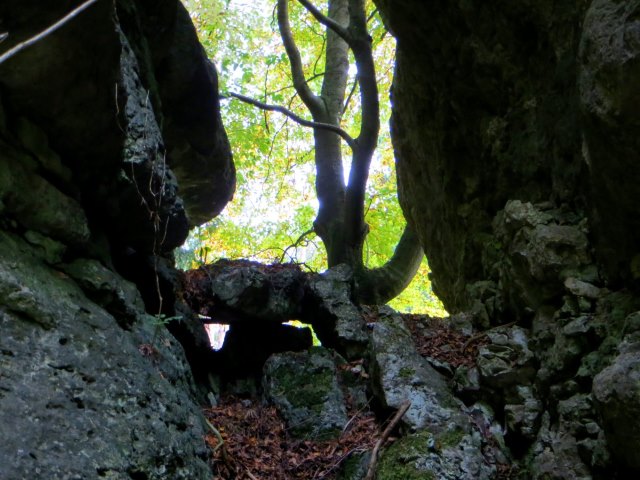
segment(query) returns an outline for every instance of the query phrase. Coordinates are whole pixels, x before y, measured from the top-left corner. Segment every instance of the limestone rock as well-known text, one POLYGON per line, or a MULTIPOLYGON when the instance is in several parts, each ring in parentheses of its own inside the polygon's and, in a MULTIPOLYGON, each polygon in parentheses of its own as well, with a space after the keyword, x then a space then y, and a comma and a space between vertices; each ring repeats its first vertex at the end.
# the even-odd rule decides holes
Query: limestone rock
MULTIPOLYGON (((200 409, 193 399, 193 385, 183 351, 178 343, 161 331, 156 331, 151 319, 143 320, 145 312, 137 310, 139 321, 123 329, 116 318, 86 297, 82 289, 68 276, 48 266, 42 259, 38 249, 3 231, 0 236, 0 323, 3 334, 0 338, 0 422, 2 429, 0 478, 124 478, 138 475, 150 479, 174 478, 179 479, 205 478, 211 474, 205 460, 207 450, 203 440, 205 428, 200 409)), ((134 301, 125 307, 134 311, 141 305, 134 301)))
POLYGON ((461 413, 461 402, 454 398, 442 375, 436 372, 425 359, 420 356, 416 350, 408 330, 400 317, 387 307, 381 307, 378 313, 378 320, 373 326, 370 343, 370 375, 373 391, 383 408, 397 409, 407 400, 411 401, 411 406, 401 421, 407 430, 416 431, 427 429, 435 433, 458 428, 464 435, 469 429, 468 421, 461 413))
POLYGON ((434 435, 427 431, 412 434, 400 439, 385 450, 380 459, 376 471, 376 479, 381 480, 393 480, 401 478, 405 480, 440 479, 445 480, 471 479, 488 480, 495 477, 496 471, 495 465, 488 464, 481 453, 482 443, 480 434, 476 431, 472 434, 465 434, 457 430, 434 435))
POLYGON ((635 470, 640 470, 640 352, 623 353, 614 359, 613 364, 594 377, 592 391, 596 403, 596 408, 602 419, 602 426, 612 453, 618 461, 635 470))
POLYGON ((323 348, 317 347, 306 352, 277 354, 270 357, 264 368, 263 385, 266 399, 273 403, 284 418, 289 433, 298 438, 307 439, 320 439, 337 438, 348 421, 343 394, 339 386, 336 366, 330 352, 323 348))
POLYGON ((530 440, 534 440, 538 430, 538 423, 542 410, 542 403, 535 396, 530 386, 516 386, 516 395, 519 403, 510 403, 504 406, 507 427, 509 432, 515 432, 524 438, 530 440))
POLYGON ((309 286, 310 293, 304 313, 305 322, 312 324, 321 342, 328 347, 334 348, 347 359, 354 359, 361 358, 365 352, 368 339, 365 330, 365 323, 361 313, 351 300, 351 290, 352 270, 346 265, 339 265, 310 279, 309 286))
POLYGON ((477 363, 482 382, 494 387, 502 388, 519 384, 526 384, 531 382, 535 374, 534 365, 534 356, 528 345, 528 337, 526 331, 519 327, 512 327, 503 332, 491 332, 487 334, 490 343, 479 348, 477 363))
POLYGON ((584 129, 583 160, 588 167, 593 187, 591 191, 590 200, 596 211, 592 218, 593 227, 598 237, 596 252, 608 278, 613 281, 633 279, 633 259, 638 253, 638 244, 640 240, 640 209, 637 199, 637 185, 640 180, 640 126, 637 121, 637 113, 640 106, 640 99, 633 85, 640 75, 638 64, 640 57, 640 22, 635 14, 640 6, 640 2, 633 0, 622 3, 612 0, 595 0, 588 3, 589 7, 584 18, 582 38, 580 45, 578 79, 582 121, 584 129))
POLYGON ((559 426, 551 426, 548 412, 543 415, 542 425, 535 442, 530 451, 531 461, 529 467, 531 478, 535 480, 592 480, 589 469, 580 458, 576 438, 559 426))

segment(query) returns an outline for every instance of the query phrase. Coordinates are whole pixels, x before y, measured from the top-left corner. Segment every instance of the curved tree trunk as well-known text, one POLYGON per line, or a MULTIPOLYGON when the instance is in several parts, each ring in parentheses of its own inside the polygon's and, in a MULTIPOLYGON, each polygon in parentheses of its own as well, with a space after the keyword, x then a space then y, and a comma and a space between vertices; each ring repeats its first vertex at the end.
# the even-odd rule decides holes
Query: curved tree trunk
MULTIPOLYGON (((423 257, 423 251, 415 235, 407 227, 392 258, 382 267, 369 270, 363 264, 363 245, 369 230, 364 218, 365 193, 371 161, 377 144, 380 126, 378 92, 371 40, 367 30, 365 0, 329 0, 327 16, 314 7, 310 0, 298 0, 315 18, 327 28, 326 67, 320 95, 314 94, 306 81, 299 52, 290 29, 288 7, 289 0, 277 0, 278 26, 289 59, 294 86, 316 123, 314 130, 316 177, 316 187, 319 203, 319 210, 313 227, 326 248, 329 268, 345 262, 354 270, 354 302, 376 304, 384 303, 401 293, 414 276, 423 257), (362 111, 359 136, 349 143, 352 150, 351 168, 346 185, 344 180, 341 138, 339 134, 349 70, 349 48, 353 53, 356 65, 362 111), (327 129, 327 125, 333 126, 333 130, 327 129)), ((346 132, 342 137, 350 139, 346 132)))

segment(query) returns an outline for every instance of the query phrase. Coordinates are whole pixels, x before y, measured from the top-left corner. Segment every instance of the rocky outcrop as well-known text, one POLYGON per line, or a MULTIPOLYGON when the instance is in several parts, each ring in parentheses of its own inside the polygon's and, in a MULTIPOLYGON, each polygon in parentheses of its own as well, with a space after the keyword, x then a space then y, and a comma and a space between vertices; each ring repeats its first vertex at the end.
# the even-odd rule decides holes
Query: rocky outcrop
POLYGON ((392 134, 397 160, 400 200, 406 216, 421 240, 432 269, 434 288, 450 312, 469 311, 487 344, 481 347, 477 366, 455 372, 456 387, 466 401, 487 400, 510 427, 505 440, 522 464, 525 478, 576 478, 635 477, 640 469, 634 454, 633 389, 627 382, 636 375, 636 314, 638 310, 640 217, 637 185, 640 178, 637 81, 640 52, 640 1, 589 0, 562 4, 550 1, 434 2, 375 0, 399 45, 393 90, 392 134))
MULTIPOLYGON (((206 341, 206 334, 187 309, 177 303, 168 253, 185 239, 190 226, 201 223, 219 212, 234 191, 234 170, 218 110, 215 71, 204 54, 184 8, 175 0, 156 2, 126 0, 115 2, 97 2, 54 33, 0 64, 0 423, 0 477, 8 479, 31 478, 210 478, 204 435, 207 431, 196 399, 199 395, 187 358, 194 359, 193 344, 206 341), (187 356, 179 340, 189 344, 187 356)), ((9 35, 0 45, 3 52, 54 23, 79 2, 51 5, 29 2, 4 2, 0 7, 1 30, 9 35)))
MULTIPOLYGON (((270 341, 259 347, 261 331, 268 338, 274 337, 266 331, 285 331, 279 324, 292 320, 298 320, 311 325, 324 346, 333 348, 348 359, 362 358, 368 341, 363 314, 352 300, 352 285, 353 273, 349 266, 342 264, 320 274, 303 272, 297 264, 281 264, 267 265, 244 260, 221 260, 213 264, 200 267, 185 273, 185 301, 209 323, 230 324, 232 333, 243 328, 247 334, 246 338, 254 337, 256 341, 247 343, 245 347, 251 351, 267 349, 270 341)), ((276 348, 277 342, 273 342, 272 352, 300 349, 300 342, 290 342, 290 348, 276 348)))

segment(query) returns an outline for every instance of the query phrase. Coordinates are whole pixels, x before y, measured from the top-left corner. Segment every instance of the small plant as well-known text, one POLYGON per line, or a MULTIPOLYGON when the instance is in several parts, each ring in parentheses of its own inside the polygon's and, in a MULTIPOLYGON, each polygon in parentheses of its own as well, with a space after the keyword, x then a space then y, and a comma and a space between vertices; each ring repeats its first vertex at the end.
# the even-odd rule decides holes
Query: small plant
POLYGON ((184 318, 180 315, 168 316, 163 313, 156 313, 158 314, 146 317, 150 319, 150 323, 154 326, 154 332, 150 344, 151 346, 155 345, 157 337, 161 327, 165 327, 170 323, 174 321, 181 322, 184 318))

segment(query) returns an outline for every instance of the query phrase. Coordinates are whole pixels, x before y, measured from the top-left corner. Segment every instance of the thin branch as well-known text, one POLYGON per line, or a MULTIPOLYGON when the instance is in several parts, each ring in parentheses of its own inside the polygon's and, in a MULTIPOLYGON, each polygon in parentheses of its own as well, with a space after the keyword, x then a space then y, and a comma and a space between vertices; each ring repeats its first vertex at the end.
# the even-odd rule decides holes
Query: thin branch
POLYGON ((377 442, 372 452, 366 476, 365 476, 364 480, 373 480, 374 476, 374 472, 377 461, 378 454, 380 449, 384 444, 399 421, 409 408, 412 402, 408 400, 403 403, 386 428, 377 442))
POLYGON ((0 43, 6 39, 9 35, 9 33, 7 32, 2 32, 4 33, 0 33, 0 43))
POLYGON ((358 85, 358 77, 356 74, 356 78, 355 78, 347 98, 345 102, 344 103, 342 114, 344 115, 346 112, 358 85))
POLYGON ((19 43, 9 50, 0 56, 0 64, 1 64, 21 51, 36 43, 50 34, 57 30, 90 6, 97 2, 99 0, 88 0, 73 10, 68 14, 52 25, 39 33, 23 42, 19 43))
POLYGON ((309 86, 305 78, 301 56, 292 34, 289 21, 288 0, 278 0, 277 7, 277 17, 279 29, 285 50, 290 63, 292 78, 294 86, 296 90, 314 118, 323 112, 323 103, 320 98, 315 95, 309 86))
POLYGON ((304 6, 314 17, 319 22, 332 30, 344 40, 349 45, 351 41, 351 36, 346 28, 341 25, 337 22, 321 13, 310 1, 306 0, 298 0, 298 2, 304 6))
MULTIPOLYGON (((300 125, 316 129, 316 128, 330 131, 342 137, 345 141, 352 149, 356 149, 356 142, 345 130, 335 125, 307 120, 301 117, 284 107, 276 105, 267 104, 237 93, 229 92, 228 95, 249 104, 264 110, 275 111, 283 114, 290 118, 300 125)), ((221 98, 225 98, 223 95, 221 98)))
MULTIPOLYGON (((285 257, 288 253, 289 249, 296 248, 297 250, 297 248, 305 238, 307 236, 313 233, 315 233, 315 229, 311 228, 300 235, 296 241, 292 244, 285 248, 281 257, 279 263, 284 263, 285 257)), ((290 255, 288 256, 292 259, 294 258, 290 255)))

